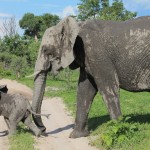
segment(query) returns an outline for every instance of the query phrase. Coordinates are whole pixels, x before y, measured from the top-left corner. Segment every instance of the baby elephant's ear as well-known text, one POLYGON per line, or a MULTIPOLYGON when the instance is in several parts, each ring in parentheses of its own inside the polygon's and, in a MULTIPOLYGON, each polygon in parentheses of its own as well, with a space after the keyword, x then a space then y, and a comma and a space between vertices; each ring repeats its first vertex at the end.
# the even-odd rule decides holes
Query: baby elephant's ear
POLYGON ((8 91, 7 85, 0 85, 0 92, 7 93, 8 91))

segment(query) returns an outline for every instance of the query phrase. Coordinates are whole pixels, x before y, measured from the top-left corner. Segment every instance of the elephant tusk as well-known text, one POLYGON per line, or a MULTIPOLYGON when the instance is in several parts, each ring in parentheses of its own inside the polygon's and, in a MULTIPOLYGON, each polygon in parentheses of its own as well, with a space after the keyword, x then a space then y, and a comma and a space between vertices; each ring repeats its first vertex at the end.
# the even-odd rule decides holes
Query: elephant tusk
POLYGON ((25 78, 29 78, 34 77, 42 71, 38 71, 28 76, 25 76, 25 78))

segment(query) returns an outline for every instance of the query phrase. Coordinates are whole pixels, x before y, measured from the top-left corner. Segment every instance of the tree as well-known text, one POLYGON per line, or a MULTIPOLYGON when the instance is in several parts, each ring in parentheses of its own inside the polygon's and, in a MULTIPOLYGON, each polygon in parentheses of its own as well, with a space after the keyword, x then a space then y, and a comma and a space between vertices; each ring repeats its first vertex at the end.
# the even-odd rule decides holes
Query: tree
POLYGON ((105 7, 104 6, 101 12, 100 11, 98 18, 105 20, 123 20, 123 21, 134 18, 135 16, 136 18, 137 13, 135 12, 131 12, 125 9, 122 1, 118 0, 114 0, 114 1, 111 6, 105 7))
POLYGON ((37 41, 40 30, 40 27, 42 23, 42 18, 38 16, 34 16, 34 14, 30 13, 26 13, 23 17, 19 22, 21 28, 24 29, 25 29, 25 35, 31 36, 35 38, 36 42, 37 41))
POLYGON ((3 34, 3 36, 13 36, 17 34, 18 30, 17 22, 16 21, 15 16, 13 16, 9 18, 4 18, 4 22, 3 20, 2 25, 0 28, 0 30, 3 34))
POLYGON ((89 18, 95 18, 98 13, 99 13, 100 9, 100 0, 81 0, 81 4, 79 4, 78 8, 79 12, 78 19, 81 20, 85 20, 89 18))
POLYGON ((42 17, 44 25, 45 23, 46 28, 56 25, 60 20, 59 16, 50 14, 48 13, 44 14, 42 17))
POLYGON ((112 4, 111 6, 109 0, 81 0, 81 4, 79 4, 78 9, 79 9, 79 13, 78 18, 80 20, 84 20, 94 18, 106 20, 125 20, 130 19, 136 17, 137 13, 133 12, 131 12, 125 9, 123 4, 122 0, 113 0, 112 4))
POLYGON ((25 35, 27 35, 31 37, 34 37, 36 42, 37 41, 39 37, 40 38, 42 33, 46 30, 46 28, 50 27, 58 23, 59 20, 60 22, 60 18, 56 15, 49 14, 47 13, 42 16, 35 16, 34 14, 30 13, 26 13, 23 17, 19 22, 21 28, 24 29, 25 29, 25 35))

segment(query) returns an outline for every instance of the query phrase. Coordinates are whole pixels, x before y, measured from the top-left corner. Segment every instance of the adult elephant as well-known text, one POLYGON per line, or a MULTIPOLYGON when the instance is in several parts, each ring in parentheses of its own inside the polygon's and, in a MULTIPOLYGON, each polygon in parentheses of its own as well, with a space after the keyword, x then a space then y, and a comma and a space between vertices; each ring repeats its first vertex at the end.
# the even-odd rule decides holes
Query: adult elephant
MULTIPOLYGON (((41 105, 45 88, 46 77, 48 70, 54 74, 58 73, 62 69, 68 66, 72 69, 80 68, 80 74, 77 93, 77 109, 75 123, 75 127, 73 131, 70 135, 71 138, 76 138, 89 135, 86 129, 86 124, 90 107, 97 92, 101 94, 108 109, 111 119, 117 119, 121 114, 119 99, 119 89, 121 88, 130 91, 146 91, 150 90, 150 17, 144 17, 122 22, 95 20, 89 20, 78 24, 73 18, 69 17, 63 20, 55 26, 47 29, 44 34, 39 51, 39 52, 35 67, 35 82, 33 101, 33 110, 38 113, 40 113, 41 105)), ((35 123, 40 127, 43 132, 46 129, 42 123, 41 118, 37 118, 34 116, 35 123)))

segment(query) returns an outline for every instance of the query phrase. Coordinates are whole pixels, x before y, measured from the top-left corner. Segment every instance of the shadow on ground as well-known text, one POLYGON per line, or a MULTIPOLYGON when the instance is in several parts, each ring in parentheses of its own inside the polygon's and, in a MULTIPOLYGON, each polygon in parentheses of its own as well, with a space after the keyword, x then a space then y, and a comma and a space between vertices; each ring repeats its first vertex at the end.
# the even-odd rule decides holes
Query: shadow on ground
POLYGON ((69 124, 71 125, 68 125, 64 127, 59 128, 55 130, 48 132, 46 133, 49 134, 56 134, 65 130, 68 130, 74 128, 74 124, 69 124))
POLYGON ((129 117, 129 120, 128 118, 127 122, 131 122, 132 123, 133 122, 134 123, 138 122, 137 123, 143 124, 146 123, 150 123, 150 114, 128 114, 130 115, 126 115, 125 117, 129 117))

